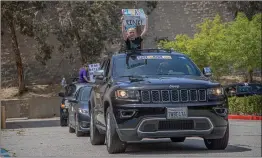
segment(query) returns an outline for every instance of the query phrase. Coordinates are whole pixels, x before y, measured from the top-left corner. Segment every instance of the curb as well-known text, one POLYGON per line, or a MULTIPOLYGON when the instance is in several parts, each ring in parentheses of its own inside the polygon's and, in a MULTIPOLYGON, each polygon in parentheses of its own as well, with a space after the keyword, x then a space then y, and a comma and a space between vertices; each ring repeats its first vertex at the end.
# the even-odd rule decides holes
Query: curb
POLYGON ((228 119, 232 119, 245 120, 262 120, 262 116, 258 116, 248 115, 228 115, 228 119))
POLYGON ((49 121, 60 120, 60 117, 53 117, 51 118, 37 118, 33 119, 23 118, 8 118, 6 119, 6 123, 15 122, 26 122, 41 121, 49 121))

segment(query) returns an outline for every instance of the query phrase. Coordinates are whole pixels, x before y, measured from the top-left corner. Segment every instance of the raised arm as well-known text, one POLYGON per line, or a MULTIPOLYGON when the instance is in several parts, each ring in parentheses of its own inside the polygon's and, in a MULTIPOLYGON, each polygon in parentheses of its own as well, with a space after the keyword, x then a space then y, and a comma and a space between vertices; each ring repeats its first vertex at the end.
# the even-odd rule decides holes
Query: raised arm
POLYGON ((141 34, 141 38, 145 38, 144 37, 148 29, 148 16, 146 14, 146 23, 142 33, 141 34))
POLYGON ((87 76, 88 76, 88 75, 87 71, 84 71, 83 73, 83 77, 87 83, 88 81, 89 83, 89 80, 87 76))
POLYGON ((121 17, 122 25, 122 35, 125 41, 127 40, 127 37, 125 28, 123 20, 123 16, 121 17))

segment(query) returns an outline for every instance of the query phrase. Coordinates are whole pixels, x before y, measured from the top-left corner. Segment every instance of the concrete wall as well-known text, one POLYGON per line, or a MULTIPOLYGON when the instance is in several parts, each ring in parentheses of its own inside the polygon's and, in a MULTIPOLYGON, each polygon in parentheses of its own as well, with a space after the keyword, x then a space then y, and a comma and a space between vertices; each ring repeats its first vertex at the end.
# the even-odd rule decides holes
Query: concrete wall
POLYGON ((206 18, 213 18, 217 13, 221 16, 224 21, 229 21, 233 20, 233 14, 228 10, 226 5, 218 1, 177 1, 162 1, 164 2, 159 2, 157 6, 148 18, 150 27, 149 28, 148 35, 145 41, 145 47, 151 47, 156 48, 156 44, 155 39, 157 38, 166 37, 170 40, 175 40, 175 36, 179 34, 186 34, 192 37, 196 30, 196 25, 202 22, 206 18))
POLYGON ((18 118, 22 117, 35 118, 47 118, 60 116, 60 109, 59 109, 61 102, 61 98, 57 97, 45 98, 47 97, 34 97, 36 98, 32 98, 23 100, 5 100, 1 101, 1 105, 4 106, 5 106, 6 112, 6 117, 9 118, 18 118))

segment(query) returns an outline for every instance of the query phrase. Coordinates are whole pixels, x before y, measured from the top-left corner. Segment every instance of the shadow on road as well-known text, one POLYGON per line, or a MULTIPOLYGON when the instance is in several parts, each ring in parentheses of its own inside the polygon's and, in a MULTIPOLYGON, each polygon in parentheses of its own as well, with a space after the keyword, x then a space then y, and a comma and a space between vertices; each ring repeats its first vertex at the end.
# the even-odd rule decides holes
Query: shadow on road
MULTIPOLYGON (((26 121, 11 122, 7 122, 6 125, 6 129, 11 129, 28 128, 33 128, 50 127, 55 127, 60 126, 60 120, 42 120, 32 121, 24 120, 26 121)), ((85 133, 82 137, 89 137, 89 133, 85 133)), ((66 128, 67 130, 68 126, 64 126, 64 127, 61 128, 66 128)))
POLYGON ((6 129, 11 129, 28 128, 34 128, 47 127, 51 127, 60 126, 60 121, 58 120, 44 120, 30 121, 24 120, 26 121, 12 122, 7 122, 6 125, 6 129))
POLYGON ((192 139, 188 138, 184 143, 173 143, 170 141, 166 140, 160 141, 162 140, 154 140, 146 141, 139 143, 135 143, 129 144, 125 154, 127 154, 131 155, 152 154, 152 152, 155 154, 191 154, 212 153, 223 153, 242 152, 251 151, 251 149, 243 147, 238 146, 230 145, 224 150, 209 150, 205 147, 204 142, 203 140, 192 139))

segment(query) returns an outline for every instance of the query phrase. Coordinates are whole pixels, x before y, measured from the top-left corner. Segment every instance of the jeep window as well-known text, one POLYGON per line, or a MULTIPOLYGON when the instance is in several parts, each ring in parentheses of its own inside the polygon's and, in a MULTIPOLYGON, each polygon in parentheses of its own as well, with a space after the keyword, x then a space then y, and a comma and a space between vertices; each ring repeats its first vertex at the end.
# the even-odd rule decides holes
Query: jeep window
POLYGON ((196 66, 190 59, 185 56, 181 55, 176 55, 172 54, 168 55, 147 55, 145 54, 141 56, 131 57, 130 57, 128 61, 128 66, 126 62, 126 57, 121 57, 116 59, 114 63, 114 70, 113 75, 117 77, 120 76, 128 76, 132 75, 137 76, 141 75, 144 76, 144 75, 149 76, 155 76, 170 75, 168 76, 177 75, 185 75, 200 76, 202 75, 198 68, 196 66))
POLYGON ((109 70, 110 66, 110 61, 109 59, 105 66, 104 73, 105 71, 105 77, 108 77, 109 72, 110 68, 109 70))

